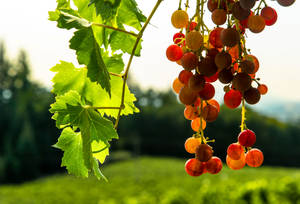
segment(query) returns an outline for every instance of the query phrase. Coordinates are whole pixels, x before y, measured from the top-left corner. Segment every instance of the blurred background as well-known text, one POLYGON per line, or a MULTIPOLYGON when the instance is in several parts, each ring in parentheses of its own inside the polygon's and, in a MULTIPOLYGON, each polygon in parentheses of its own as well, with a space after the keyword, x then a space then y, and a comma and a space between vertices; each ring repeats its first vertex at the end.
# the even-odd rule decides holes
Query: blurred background
MULTIPOLYGON (((232 171, 225 167, 219 175, 203 175, 197 178, 191 178, 184 171, 184 163, 191 155, 185 152, 183 145, 185 140, 193 134, 189 122, 183 116, 184 106, 180 104, 170 88, 173 81, 180 71, 180 67, 165 58, 165 49, 172 41, 172 37, 176 30, 171 27, 170 20, 171 11, 177 10, 177 3, 170 4, 171 0, 164 1, 153 19, 152 24, 145 33, 141 58, 135 59, 131 72, 129 86, 138 99, 137 105, 142 113, 121 119, 118 131, 121 139, 113 142, 110 155, 103 166, 103 171, 110 182, 98 181, 92 177, 88 179, 79 179, 67 174, 64 168, 60 167, 62 152, 50 146, 56 142, 60 132, 55 125, 48 110, 55 97, 50 93, 53 74, 48 70, 60 60, 70 61, 76 64, 75 53, 68 48, 68 42, 73 32, 57 29, 54 22, 47 22, 47 10, 55 10, 56 4, 55 0, 39 2, 35 0, 17 2, 8 1, 0 3, 0 36, 2 40, 0 44, 0 203, 147 203, 300 203, 300 111, 299 76, 300 72, 299 53, 300 42, 299 13, 299 2, 288 8, 279 7, 276 2, 270 1, 270 5, 276 9, 279 16, 276 24, 257 35, 249 34, 248 46, 261 63, 258 75, 269 87, 269 94, 262 97, 260 104, 247 108, 247 126, 257 134, 256 146, 263 151, 265 158, 263 167, 257 169, 245 168, 239 171, 232 171)), ((204 134, 217 140, 213 145, 215 154, 225 161, 226 147, 235 141, 239 132, 240 116, 240 109, 232 111, 223 106, 217 121, 208 124, 204 134)), ((155 2, 138 0, 139 6, 147 16, 155 2)), ((216 98, 222 104, 223 91, 221 84, 216 84, 217 88, 216 98)))

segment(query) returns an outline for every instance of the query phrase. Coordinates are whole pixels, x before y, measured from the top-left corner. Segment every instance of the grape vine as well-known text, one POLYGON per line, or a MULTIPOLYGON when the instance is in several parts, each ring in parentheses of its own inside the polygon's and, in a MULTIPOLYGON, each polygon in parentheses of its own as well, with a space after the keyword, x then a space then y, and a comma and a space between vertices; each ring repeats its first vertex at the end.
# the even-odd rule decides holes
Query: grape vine
POLYGON ((135 0, 117 0, 113 1, 101 0, 58 0, 56 10, 49 12, 49 20, 57 22, 57 27, 64 29, 75 30, 73 36, 70 40, 70 48, 76 51, 78 63, 84 66, 77 68, 71 63, 62 61, 50 70, 57 73, 53 79, 53 93, 57 95, 55 103, 51 105, 50 111, 53 115, 57 128, 62 129, 58 142, 53 146, 64 151, 61 165, 66 167, 69 173, 86 178, 92 171, 96 177, 106 179, 99 169, 99 164, 104 162, 109 153, 109 142, 113 139, 119 139, 116 130, 121 116, 140 112, 133 103, 137 100, 129 90, 126 83, 133 58, 140 55, 142 36, 151 19, 163 0, 158 0, 147 19, 138 8, 135 0), (125 70, 122 57, 124 53, 131 54, 125 70), (133 31, 126 31, 125 26, 138 31, 138 35, 133 31))

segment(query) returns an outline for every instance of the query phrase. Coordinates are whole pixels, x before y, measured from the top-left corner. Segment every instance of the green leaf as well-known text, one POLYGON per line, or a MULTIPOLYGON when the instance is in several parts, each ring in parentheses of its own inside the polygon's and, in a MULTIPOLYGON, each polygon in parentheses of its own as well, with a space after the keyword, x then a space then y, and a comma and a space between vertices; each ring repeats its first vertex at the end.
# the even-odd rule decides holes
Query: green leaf
POLYGON ((114 19, 117 13, 117 11, 120 5, 121 1, 122 0, 91 0, 90 2, 90 6, 91 4, 95 4, 97 15, 101 15, 102 18, 104 22, 110 21, 110 20, 114 19))
POLYGON ((118 24, 123 24, 134 27, 135 28, 138 30, 140 30, 142 26, 141 27, 141 22, 145 22, 147 18, 146 18, 138 8, 137 4, 135 0, 122 0, 120 7, 118 11, 117 20, 118 24))
MULTIPOLYGON (((53 88, 52 92, 61 96, 71 90, 77 91, 85 101, 89 101, 91 106, 106 107, 119 107, 121 102, 121 97, 123 81, 120 77, 111 76, 111 82, 112 86, 111 88, 112 92, 111 99, 108 95, 99 85, 94 82, 91 82, 89 78, 87 78, 87 68, 76 68, 72 63, 62 62, 58 64, 50 70, 54 72, 57 72, 53 79, 53 88)), ((133 94, 129 90, 127 86, 125 88, 125 96, 124 101, 125 107, 121 114, 124 115, 132 114, 140 111, 135 107, 134 103, 136 99, 133 94)), ((103 109, 98 111, 109 116, 116 118, 118 114, 118 110, 108 109, 103 109)), ((115 59, 119 59, 118 55, 115 59)), ((109 58, 104 57, 105 60, 109 58)), ((110 58, 114 58, 114 54, 113 56, 110 58)))
POLYGON ((73 175, 84 177, 88 177, 88 169, 85 165, 84 159, 83 156, 82 144, 81 135, 80 133, 75 133, 71 128, 67 127, 62 132, 59 138, 57 143, 53 146, 60 149, 65 152, 64 153, 62 160, 61 166, 65 166, 70 174, 75 174, 73 175))
POLYGON ((99 113, 85 105, 80 101, 80 95, 75 91, 72 90, 61 96, 56 96, 56 102, 53 104, 51 106, 50 112, 56 114, 56 122, 58 127, 66 125, 70 125, 78 127, 81 129, 83 135, 89 135, 88 141, 102 141, 107 144, 107 142, 114 138, 118 138, 118 136, 111 121, 102 117, 99 113))
POLYGON ((124 65, 125 67, 122 57, 124 55, 120 54, 116 54, 111 56, 108 55, 108 52, 102 52, 103 59, 106 66, 108 70, 108 71, 113 73, 120 74, 124 69, 124 65))
POLYGON ((70 41, 70 48, 76 50, 77 58, 79 63, 87 66, 88 70, 88 76, 93 82, 95 81, 99 83, 110 95, 111 91, 110 76, 107 69, 102 57, 100 48, 94 36, 92 27, 88 28, 81 29, 75 32, 73 37, 70 41))
POLYGON ((108 182, 107 178, 103 175, 99 168, 99 166, 98 162, 96 158, 93 158, 92 165, 93 163, 93 171, 95 175, 97 178, 98 179, 100 180, 101 178, 105 180, 107 182, 108 182))
POLYGON ((100 141, 100 142, 93 141, 92 144, 92 151, 96 153, 93 153, 93 157, 94 157, 100 161, 100 163, 102 163, 103 164, 106 158, 109 154, 109 145, 104 143, 105 142, 100 141))

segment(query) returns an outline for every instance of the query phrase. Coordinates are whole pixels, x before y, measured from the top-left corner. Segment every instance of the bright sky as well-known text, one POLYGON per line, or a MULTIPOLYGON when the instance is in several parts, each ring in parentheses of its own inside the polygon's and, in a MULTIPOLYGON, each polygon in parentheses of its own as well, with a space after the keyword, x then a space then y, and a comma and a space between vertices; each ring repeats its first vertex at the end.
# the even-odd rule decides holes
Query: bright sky
MULTIPOLYGON (((0 1, 0 37, 6 44, 9 57, 15 57, 20 49, 23 48, 28 52, 32 69, 32 78, 50 87, 53 74, 48 70, 61 60, 76 62, 75 53, 68 48, 68 42, 72 35, 72 31, 61 30, 56 27, 56 23, 48 21, 48 11, 56 9, 56 0, 27 0, 25 1, 0 1)), ((252 34, 248 31, 248 36, 247 47, 251 49, 253 54, 257 56, 260 62, 260 68, 258 75, 269 87, 269 95, 276 98, 296 101, 300 101, 300 93, 299 89, 300 85, 300 54, 299 50, 300 46, 300 6, 299 2, 295 2, 291 7, 282 7, 278 5, 276 1, 267 1, 271 7, 275 8, 278 14, 278 20, 274 26, 268 27, 260 34, 252 34)), ((171 85, 173 80, 178 74, 181 69, 176 63, 169 62, 165 56, 165 50, 172 42, 172 37, 176 30, 171 26, 170 19, 171 13, 178 8, 178 1, 172 0, 164 0, 151 22, 153 26, 149 26, 144 35, 142 57, 135 59, 130 73, 143 88, 168 89, 171 85)), ((156 2, 155 0, 137 0, 140 8, 147 16, 156 2)), ((190 0, 191 4, 196 0, 190 0)), ((210 21, 209 16, 206 21, 210 21)), ((211 29, 213 25, 209 24, 211 29)))

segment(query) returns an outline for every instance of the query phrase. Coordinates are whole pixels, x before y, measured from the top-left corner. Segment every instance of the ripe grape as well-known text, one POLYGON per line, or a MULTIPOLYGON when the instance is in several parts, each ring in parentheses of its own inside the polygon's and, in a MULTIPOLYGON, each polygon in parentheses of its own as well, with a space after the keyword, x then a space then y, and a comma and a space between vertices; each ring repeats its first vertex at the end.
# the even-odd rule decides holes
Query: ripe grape
POLYGON ((245 158, 245 154, 243 154, 245 153, 241 154, 241 158, 238 160, 234 160, 227 155, 226 160, 226 164, 227 162, 228 167, 234 170, 238 170, 244 167, 246 163, 245 158))
POLYGON ((231 89, 231 90, 225 93, 224 98, 224 102, 226 106, 232 109, 236 108, 241 104, 242 98, 242 94, 240 92, 233 89, 231 89))
POLYGON ((239 55, 239 47, 240 46, 236 45, 235 46, 230 48, 227 50, 228 52, 231 56, 233 60, 234 60, 238 59, 239 55))
POLYGON ((251 11, 250 10, 250 14, 246 19, 242 20, 239 21, 240 25, 245 28, 248 28, 248 23, 249 17, 254 15, 255 14, 251 11))
POLYGON ((186 43, 187 47, 194 51, 198 51, 196 50, 200 49, 203 44, 203 37, 199 31, 193 31, 189 32, 186 36, 186 43))
POLYGON ((185 164, 185 170, 190 176, 194 176, 194 177, 202 175, 205 171, 205 163, 203 163, 198 160, 194 158, 187 160, 187 162, 185 164))
POLYGON ((172 88, 173 86, 173 91, 178 94, 181 89, 184 85, 185 84, 181 83, 179 79, 177 77, 173 82, 172 88))
POLYGON ((253 62, 249 60, 244 60, 240 62, 240 67, 243 73, 244 72, 248 74, 252 74, 256 72, 254 72, 255 70, 255 66, 253 62))
POLYGON ((200 122, 200 117, 197 117, 197 118, 191 121, 191 127, 193 131, 198 132, 200 129, 201 124, 202 126, 202 130, 204 130, 206 127, 206 121, 201 118, 202 122, 202 124, 200 122))
POLYGON ((173 26, 178 29, 185 28, 189 21, 189 17, 186 11, 182 10, 177 10, 172 14, 171 21, 173 26))
POLYGON ((219 76, 218 78, 220 82, 226 84, 230 83, 233 79, 234 76, 233 75, 231 69, 223 69, 223 70, 219 72, 219 76))
POLYGON ((197 70, 200 74, 204 74, 203 75, 208 77, 212 76, 217 73, 218 69, 215 63, 214 58, 210 57, 208 57, 201 59, 201 60, 198 65, 197 70))
POLYGON ((242 8, 247 10, 248 9, 252 9, 254 6, 256 2, 256 0, 240 0, 240 5, 242 8))
POLYGON ((277 20, 277 13, 274 8, 268 7, 267 6, 265 7, 261 10, 261 14, 260 15, 264 18, 265 22, 266 25, 269 26, 274 25, 277 20))
POLYGON ((251 87, 246 91, 244 93, 244 98, 248 104, 253 104, 251 105, 258 103, 261 97, 259 90, 255 88, 251 87))
POLYGON ((201 144, 201 140, 199 138, 192 137, 188 138, 185 142, 184 147, 185 145, 185 149, 188 153, 195 154, 196 150, 197 147, 201 144))
POLYGON ((185 40, 185 35, 183 33, 179 32, 180 33, 175 33, 173 37, 173 42, 176 44, 182 44, 185 40))
POLYGON ((256 73, 258 71, 259 67, 259 62, 257 58, 253 55, 247 55, 243 57, 245 58, 243 59, 248 60, 254 63, 255 67, 254 69, 254 73, 256 73))
POLYGON ((184 54, 181 59, 181 64, 185 70, 191 71, 192 70, 196 68, 198 64, 198 56, 192 52, 188 52, 184 54))
POLYGON ((192 91, 197 92, 201 91, 204 87, 205 83, 205 80, 203 76, 198 74, 193 75, 190 79, 189 78, 188 86, 192 91))
POLYGON ((232 84, 234 88, 242 92, 248 90, 251 86, 252 80, 250 76, 248 74, 244 73, 239 73, 235 75, 232 81, 232 84))
POLYGON ((232 143, 234 144, 230 144, 227 149, 227 154, 230 158, 234 160, 238 160, 241 159, 242 155, 243 153, 244 155, 244 151, 245 151, 243 147, 239 144, 237 143, 232 143))
POLYGON ((220 71, 221 70, 230 66, 232 62, 232 59, 230 54, 226 52, 222 51, 223 52, 218 53, 215 58, 215 63, 217 67, 218 67, 220 71))
POLYGON ((254 132, 248 129, 243 131, 239 134, 238 139, 239 143, 243 146, 247 147, 251 147, 255 144, 256 140, 256 136, 254 132))
POLYGON ((214 86, 209 83, 205 83, 205 84, 204 88, 197 94, 199 95, 201 99, 206 100, 208 100, 213 98, 215 94, 215 90, 214 86))
POLYGON ((211 99, 207 101, 207 105, 208 104, 215 106, 217 109, 219 113, 220 111, 220 106, 218 102, 214 99, 211 99))
POLYGON ((208 77, 204 76, 205 80, 205 81, 210 83, 215 82, 218 78, 218 72, 216 73, 212 76, 208 77))
POLYGON ((206 56, 208 57, 215 58, 215 56, 219 53, 218 49, 214 48, 212 48, 208 50, 206 56))
POLYGON ((205 121, 210 122, 212 122, 216 120, 218 116, 219 110, 218 112, 218 108, 213 105, 207 104, 209 105, 207 105, 204 107, 202 112, 201 115, 205 121))
POLYGON ((265 95, 268 91, 268 87, 264 84, 261 84, 257 87, 259 88, 257 88, 261 95, 265 95))
POLYGON ((186 28, 190 27, 189 28, 189 32, 190 31, 196 30, 195 29, 197 25, 197 23, 195 22, 190 22, 190 23, 186 28))
MULTIPOLYGON (((216 9, 218 8, 218 0, 208 0, 207 5, 209 11, 212 12, 216 9)), ((227 8, 226 7, 226 1, 222 0, 221 0, 220 4, 220 8, 223 9, 227 8)))
POLYGON ((184 110, 184 117, 188 120, 193 120, 197 118, 199 114, 198 112, 199 112, 197 107, 191 106, 192 105, 187 105, 185 109, 184 110))
POLYGON ((197 92, 192 91, 191 89, 186 86, 185 86, 180 90, 179 94, 179 98, 180 102, 186 105, 190 105, 194 103, 196 101, 197 97, 197 92))
POLYGON ((171 61, 175 61, 180 60, 183 55, 183 51, 182 50, 178 45, 174 44, 175 45, 171 45, 167 48, 166 53, 167 58, 171 61))
POLYGON ((202 162, 206 162, 210 160, 211 159, 213 155, 213 151, 211 147, 207 144, 203 144, 199 145, 196 149, 195 155, 196 159, 197 159, 202 162))
POLYGON ((238 1, 234 3, 232 7, 232 13, 235 18, 241 21, 247 19, 247 18, 250 14, 250 9, 246 9, 242 8, 239 1, 238 1))
POLYGON ((238 43, 240 40, 240 35, 236 29, 232 28, 228 28, 223 30, 222 30, 220 38, 221 38, 222 43, 224 46, 233 47, 238 44, 238 43))
POLYGON ((262 165, 264 158, 263 154, 259 149, 253 148, 255 149, 251 149, 248 153, 247 151, 246 158, 246 162, 248 166, 254 167, 258 167, 262 165))
POLYGON ((190 79, 193 75, 193 73, 189 71, 185 70, 182 70, 179 74, 178 78, 180 82, 186 85, 188 85, 189 78, 190 79))
POLYGON ((213 22, 217 25, 222 25, 226 22, 227 18, 227 12, 223 9, 216 9, 212 12, 212 16, 211 17, 213 22))
POLYGON ((287 7, 292 5, 295 1, 296 0, 277 0, 278 3, 282 6, 287 7))
POLYGON ((251 32, 255 33, 259 33, 263 31, 265 27, 265 22, 264 18, 258 15, 254 15, 254 16, 249 17, 248 24, 248 28, 249 28, 251 32))
POLYGON ((223 164, 222 166, 222 162, 220 158, 213 156, 208 162, 207 160, 205 167, 206 165, 206 169, 208 173, 212 174, 216 174, 220 172, 222 168, 223 164))
POLYGON ((224 30, 224 28, 218 27, 216 28, 210 32, 209 37, 209 43, 213 45, 216 48, 222 48, 223 46, 221 39, 221 36, 220 38, 222 30, 224 30))

